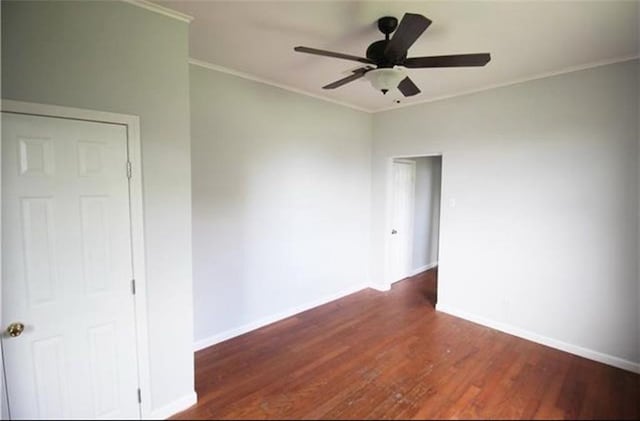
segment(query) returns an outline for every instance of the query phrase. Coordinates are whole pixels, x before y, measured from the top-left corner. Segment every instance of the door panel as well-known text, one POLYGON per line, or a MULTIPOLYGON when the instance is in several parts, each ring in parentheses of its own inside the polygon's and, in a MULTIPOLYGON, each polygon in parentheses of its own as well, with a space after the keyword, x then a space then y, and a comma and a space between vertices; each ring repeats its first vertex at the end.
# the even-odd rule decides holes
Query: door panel
POLYGON ((415 191, 415 162, 406 160, 394 160, 392 166, 392 181, 391 232, 389 260, 391 282, 395 282, 409 275, 411 269, 413 228, 413 208, 415 191))
POLYGON ((139 418, 134 302, 131 290, 132 268, 129 205, 129 186, 126 173, 127 151, 126 126, 66 119, 2 113, 2 205, 3 291, 2 314, 5 325, 17 321, 25 323, 25 331, 15 339, 3 334, 4 359, 11 417, 18 418, 139 418))
POLYGON ((50 302, 55 300, 55 286, 53 262, 53 254, 52 209, 52 197, 22 197, 20 201, 21 209, 22 243, 23 247, 25 278, 27 289, 28 303, 33 306, 50 302))

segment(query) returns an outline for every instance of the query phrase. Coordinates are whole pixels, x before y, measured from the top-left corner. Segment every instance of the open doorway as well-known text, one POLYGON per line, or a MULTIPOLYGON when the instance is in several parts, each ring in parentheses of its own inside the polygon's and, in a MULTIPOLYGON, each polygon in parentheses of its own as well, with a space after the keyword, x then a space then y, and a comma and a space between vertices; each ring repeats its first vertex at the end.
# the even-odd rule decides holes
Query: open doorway
POLYGON ((417 156, 411 157, 394 158, 391 164, 390 185, 389 221, 387 265, 390 284, 410 277, 414 277, 425 283, 425 295, 434 306, 437 301, 437 277, 440 221, 440 208, 442 175, 442 156, 417 156))

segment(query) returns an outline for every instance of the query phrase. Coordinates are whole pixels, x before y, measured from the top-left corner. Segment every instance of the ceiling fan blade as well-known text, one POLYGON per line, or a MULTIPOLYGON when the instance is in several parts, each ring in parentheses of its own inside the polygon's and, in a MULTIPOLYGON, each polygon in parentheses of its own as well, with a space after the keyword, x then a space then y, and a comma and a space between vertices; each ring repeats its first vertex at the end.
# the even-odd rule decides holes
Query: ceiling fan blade
POLYGON ((409 77, 406 77, 399 83, 398 88, 402 94, 406 97, 413 96, 421 92, 420 90, 413 82, 409 77))
POLYGON ((407 58, 402 65, 408 68, 423 68, 446 67, 460 67, 483 66, 489 62, 491 58, 489 53, 479 53, 477 54, 467 54, 453 55, 437 56, 419 57, 407 58))
POLYGON ((344 78, 331 83, 323 87, 323 89, 334 89, 356 80, 362 77, 369 71, 374 68, 367 66, 353 71, 353 74, 344 78))
POLYGON ((343 59, 347 60, 356 61, 367 64, 374 64, 374 62, 366 58, 351 55, 335 52, 306 47, 298 46, 294 47, 294 51, 330 57, 343 59))
POLYGON ((408 50, 418 38, 427 28, 431 24, 431 20, 419 14, 405 13, 395 32, 386 47, 384 53, 386 58, 391 61, 395 62, 405 57, 408 50))

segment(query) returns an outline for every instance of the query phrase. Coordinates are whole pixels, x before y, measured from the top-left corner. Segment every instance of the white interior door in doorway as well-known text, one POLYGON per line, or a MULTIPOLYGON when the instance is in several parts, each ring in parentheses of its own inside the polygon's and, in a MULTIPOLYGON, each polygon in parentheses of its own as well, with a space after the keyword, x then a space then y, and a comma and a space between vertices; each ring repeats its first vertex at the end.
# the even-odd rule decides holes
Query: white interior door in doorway
POLYGON ((389 254, 389 270, 390 282, 394 282, 404 278, 409 275, 411 271, 413 228, 413 216, 415 192, 415 181, 416 165, 415 161, 403 159, 394 159, 392 165, 392 182, 390 231, 389 254))
POLYGON ((4 332, 2 336, 3 357, 10 416, 14 418, 140 418, 138 357, 133 279, 127 126, 87 121, 2 112, 2 320, 4 332))

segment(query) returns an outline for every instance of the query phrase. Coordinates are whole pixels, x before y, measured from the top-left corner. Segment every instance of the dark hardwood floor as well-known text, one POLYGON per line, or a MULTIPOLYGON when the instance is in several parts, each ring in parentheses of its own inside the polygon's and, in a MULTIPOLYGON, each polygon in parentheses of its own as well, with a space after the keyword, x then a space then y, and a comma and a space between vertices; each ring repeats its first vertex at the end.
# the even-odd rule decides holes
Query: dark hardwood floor
POLYGON ((219 344, 196 353, 196 388, 199 398, 197 405, 177 415, 174 419, 316 419, 432 419, 436 418, 527 419, 540 418, 563 419, 640 419, 640 376, 508 335, 434 310, 436 272, 432 270, 395 284, 389 293, 365 290, 219 344))

